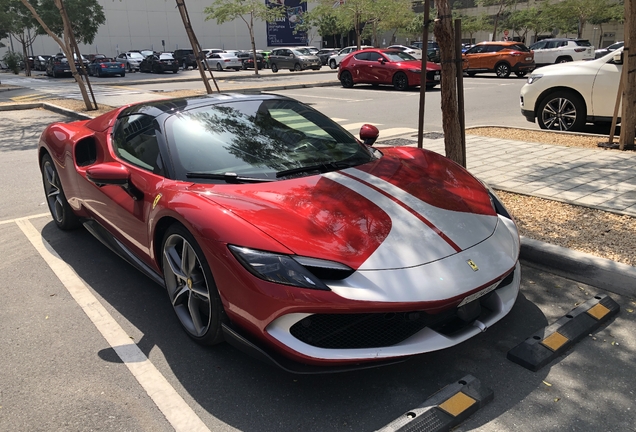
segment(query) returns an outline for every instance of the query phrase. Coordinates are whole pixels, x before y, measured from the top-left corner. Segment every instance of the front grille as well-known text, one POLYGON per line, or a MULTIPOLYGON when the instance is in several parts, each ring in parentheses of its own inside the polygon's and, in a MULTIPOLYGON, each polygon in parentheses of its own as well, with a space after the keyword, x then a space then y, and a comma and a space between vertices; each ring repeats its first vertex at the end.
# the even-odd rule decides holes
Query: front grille
MULTIPOLYGON (((299 321, 290 328, 290 333, 296 338, 309 345, 322 348, 337 349, 374 348, 391 346, 401 342, 427 327, 444 335, 449 336, 471 325, 474 320, 464 321, 458 317, 456 307, 441 313, 432 315, 422 311, 392 313, 334 314, 317 314, 311 315, 299 321)), ((475 319, 484 320, 493 312, 485 305, 487 300, 496 290, 476 300, 482 306, 477 311, 475 319)), ((503 288, 511 283, 514 276, 513 271, 502 280, 497 289, 503 288)))
POLYGON ((342 314, 315 314, 307 317, 293 325, 290 329, 291 334, 298 339, 310 345, 323 348, 368 348, 390 346, 398 343, 415 334, 427 326, 432 326, 456 318, 456 310, 453 309, 442 314, 430 315, 422 311, 394 313, 342 314))
POLYGON ((426 74, 426 76, 427 80, 432 81, 434 81, 436 75, 440 75, 440 72, 438 71, 428 71, 426 74))

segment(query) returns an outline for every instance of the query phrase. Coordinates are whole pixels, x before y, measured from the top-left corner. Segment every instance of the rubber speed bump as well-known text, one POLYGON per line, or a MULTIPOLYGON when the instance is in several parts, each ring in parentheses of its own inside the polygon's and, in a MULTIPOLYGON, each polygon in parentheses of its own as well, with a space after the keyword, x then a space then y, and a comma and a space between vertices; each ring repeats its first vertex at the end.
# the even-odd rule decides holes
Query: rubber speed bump
POLYGON ((620 307, 613 299, 606 295, 598 295, 577 307, 551 325, 536 332, 526 340, 509 351, 507 355, 508 359, 532 371, 536 371, 564 353, 576 343, 592 332, 596 330, 613 317, 620 311, 620 307))
POLYGON ((385 426, 378 430, 378 432, 430 432, 447 431, 463 422, 475 412, 488 403, 493 400, 494 394, 492 390, 481 385, 480 381, 471 375, 467 375, 460 380, 445 387, 433 395, 417 408, 412 409, 385 426))

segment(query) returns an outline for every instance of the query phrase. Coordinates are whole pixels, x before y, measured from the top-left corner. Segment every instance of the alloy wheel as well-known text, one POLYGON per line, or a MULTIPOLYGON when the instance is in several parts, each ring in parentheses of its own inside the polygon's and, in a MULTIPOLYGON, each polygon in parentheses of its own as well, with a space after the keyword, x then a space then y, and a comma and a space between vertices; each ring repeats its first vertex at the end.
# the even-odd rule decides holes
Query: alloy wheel
POLYGON ((194 337, 200 338, 204 336, 209 329, 212 317, 212 310, 208 285, 200 260, 192 246, 185 238, 178 234, 171 234, 164 243, 163 252, 163 267, 166 286, 173 307, 183 327, 194 337))
POLYGON ((48 205, 51 212, 57 222, 62 224, 64 213, 64 204, 62 200, 60 181, 56 171, 51 162, 46 160, 43 167, 44 181, 44 187, 48 205))
POLYGON ((548 102, 543 109, 541 114, 543 122, 547 129, 554 129, 564 131, 570 130, 576 121, 577 117, 577 111, 575 105, 568 98, 555 98, 548 102))

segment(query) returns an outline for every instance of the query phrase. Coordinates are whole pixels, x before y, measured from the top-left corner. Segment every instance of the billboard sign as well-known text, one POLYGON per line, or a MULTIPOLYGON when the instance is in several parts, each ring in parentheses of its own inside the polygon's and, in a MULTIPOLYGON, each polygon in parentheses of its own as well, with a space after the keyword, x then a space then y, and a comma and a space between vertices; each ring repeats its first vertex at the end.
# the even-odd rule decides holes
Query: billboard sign
POLYGON ((274 22, 270 22, 266 23, 267 36, 268 46, 303 46, 307 45, 307 33, 304 31, 296 31, 296 27, 303 22, 303 15, 307 10, 307 3, 300 0, 266 0, 267 7, 282 7, 286 9, 285 15, 274 22))

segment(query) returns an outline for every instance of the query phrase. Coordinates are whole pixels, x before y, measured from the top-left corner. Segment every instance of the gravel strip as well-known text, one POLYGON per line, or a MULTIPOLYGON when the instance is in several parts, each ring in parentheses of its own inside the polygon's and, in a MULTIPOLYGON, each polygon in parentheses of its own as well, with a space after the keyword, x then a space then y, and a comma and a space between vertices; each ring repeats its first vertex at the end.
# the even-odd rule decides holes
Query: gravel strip
MULTIPOLYGON (((608 142, 608 137, 601 136, 579 135, 572 133, 567 133, 540 131, 525 129, 490 127, 482 127, 478 128, 471 128, 466 131, 466 134, 522 141, 549 144, 560 145, 568 147, 580 147, 593 148, 601 150, 598 146, 598 142, 608 142)), ((619 137, 615 136, 613 143, 618 143, 619 137)))

